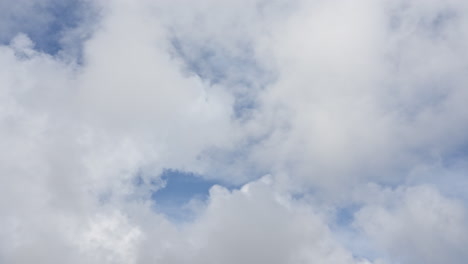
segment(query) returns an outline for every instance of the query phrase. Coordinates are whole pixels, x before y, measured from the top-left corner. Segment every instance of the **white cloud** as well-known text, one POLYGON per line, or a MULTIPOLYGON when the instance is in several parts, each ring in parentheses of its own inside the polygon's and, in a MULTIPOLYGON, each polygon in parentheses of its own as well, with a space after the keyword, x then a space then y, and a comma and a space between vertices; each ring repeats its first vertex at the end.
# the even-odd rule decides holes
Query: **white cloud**
POLYGON ((466 226, 467 216, 465 207, 457 201, 441 196, 436 189, 428 186, 418 186, 392 191, 384 190, 385 194, 381 203, 377 202, 366 206, 357 213, 355 225, 363 230, 372 240, 376 246, 392 259, 404 263, 422 262, 427 263, 464 263, 467 256, 464 246, 468 241, 468 230, 466 226))
MULTIPOLYGON (((99 15, 63 32, 64 50, 53 56, 38 50, 30 36, 17 30, 14 20, 3 23, 9 39, 0 49, 0 165, 0 262, 5 263, 264 263, 462 263, 467 256, 462 250, 468 239, 466 224, 466 197, 460 187, 464 184, 468 116, 466 84, 467 5, 460 1, 296 1, 185 1, 116 0, 86 3, 91 13, 99 15), (162 187, 154 182, 165 168, 188 171, 225 182, 244 185, 240 190, 229 190, 221 186, 212 187, 207 201, 197 201, 194 220, 175 224, 154 210, 150 193, 162 187), (354 225, 335 228, 338 209, 356 204, 363 207, 351 216, 354 225), (354 243, 371 245, 372 253, 349 245, 354 243), (341 232, 354 235, 344 243, 341 232), (394 189, 375 186, 392 185, 394 189)), ((33 13, 34 8, 22 0, 15 12, 33 13)), ((32 14, 37 21, 52 14, 32 14)))

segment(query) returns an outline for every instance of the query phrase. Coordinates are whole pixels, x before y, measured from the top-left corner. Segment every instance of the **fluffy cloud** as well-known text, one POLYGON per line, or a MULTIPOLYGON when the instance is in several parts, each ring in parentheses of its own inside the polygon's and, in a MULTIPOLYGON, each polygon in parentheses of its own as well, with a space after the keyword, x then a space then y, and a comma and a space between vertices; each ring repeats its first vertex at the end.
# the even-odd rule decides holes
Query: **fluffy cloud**
POLYGON ((462 263, 467 257, 463 247, 467 242, 466 148, 468 116, 465 48, 468 40, 468 6, 461 1, 320 1, 184 1, 121 0, 89 2, 84 0, 61 3, 55 1, 0 3, 2 17, 0 41, 0 203, 0 262, 5 263, 264 263, 462 263), (194 214, 192 218, 175 220, 158 211, 152 194, 165 186, 160 177, 165 169, 184 171, 221 183, 212 187, 206 199, 195 197, 185 205, 194 214), (57 11, 73 8, 73 14, 58 16, 57 11))

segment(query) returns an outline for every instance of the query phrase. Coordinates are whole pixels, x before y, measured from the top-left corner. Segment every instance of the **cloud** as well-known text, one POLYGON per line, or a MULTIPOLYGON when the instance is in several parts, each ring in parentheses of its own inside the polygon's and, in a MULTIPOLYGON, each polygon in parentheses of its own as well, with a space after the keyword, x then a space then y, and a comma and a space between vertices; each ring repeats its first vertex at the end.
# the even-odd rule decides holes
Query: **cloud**
POLYGON ((391 259, 405 263, 423 262, 428 263, 442 263, 447 261, 451 263, 462 263, 467 256, 463 246, 468 238, 468 231, 466 227, 466 208, 458 201, 441 196, 435 188, 428 186, 418 186, 394 191, 383 190, 385 194, 382 203, 372 203, 357 212, 355 225, 362 229, 374 241, 375 245, 385 252, 391 259))
POLYGON ((55 1, 0 3, 10 16, 1 16, 0 59, 0 173, 0 263, 258 263, 446 263, 462 263, 467 257, 463 250, 468 238, 466 227, 466 155, 468 114, 466 84, 467 5, 459 1, 356 1, 226 1, 184 1, 120 0, 88 2, 84 0, 59 3, 55 1), (168 170, 196 175, 203 186, 204 199, 198 199, 196 185, 188 185, 182 202, 160 210, 157 197, 171 191, 162 178, 168 170), (55 10, 68 10, 74 15, 57 15, 55 10), (187 219, 173 219, 170 211, 187 219))

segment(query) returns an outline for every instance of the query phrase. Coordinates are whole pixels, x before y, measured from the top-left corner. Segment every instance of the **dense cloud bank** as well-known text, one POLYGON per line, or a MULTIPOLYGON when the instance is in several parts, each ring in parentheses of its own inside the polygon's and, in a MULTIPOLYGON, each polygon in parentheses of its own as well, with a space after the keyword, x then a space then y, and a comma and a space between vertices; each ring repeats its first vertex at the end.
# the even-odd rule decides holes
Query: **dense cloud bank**
POLYGON ((84 0, 0 1, 0 263, 289 263, 372 264, 415 263, 466 263, 468 238, 468 73, 468 4, 461 0, 360 0, 356 1, 334 0, 273 0, 201 1, 129 0, 93 1, 84 0), (215 184, 206 196, 194 195, 191 200, 170 209, 187 213, 177 220, 157 208, 160 203, 154 194, 167 186, 161 175, 167 170, 185 172, 215 184))

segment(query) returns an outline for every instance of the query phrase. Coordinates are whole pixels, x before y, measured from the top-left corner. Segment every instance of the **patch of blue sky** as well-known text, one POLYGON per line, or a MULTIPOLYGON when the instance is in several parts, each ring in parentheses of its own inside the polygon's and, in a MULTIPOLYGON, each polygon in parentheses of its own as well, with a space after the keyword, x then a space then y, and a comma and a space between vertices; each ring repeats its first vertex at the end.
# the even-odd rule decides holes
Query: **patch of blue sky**
POLYGON ((353 222, 355 213, 361 209, 361 206, 356 204, 352 204, 347 206, 337 208, 336 215, 336 224, 340 226, 350 226, 353 222))
MULTIPOLYGON (((374 246, 365 238, 360 230, 354 226, 355 215, 362 207, 363 205, 359 203, 350 202, 346 202, 334 207, 329 212, 328 219, 329 217, 328 226, 332 234, 337 241, 340 241, 341 245, 353 252, 353 256, 359 259, 363 258, 372 260, 380 256, 380 252, 377 252, 374 246)), ((308 188, 298 192, 291 194, 291 199, 303 203, 308 204, 310 199, 313 199, 318 190, 314 188, 308 188)))
POLYGON ((50 54, 55 54, 62 49, 62 45, 61 41, 63 34, 64 30, 77 27, 83 18, 82 11, 84 7, 81 1, 74 0, 70 1, 57 2, 46 8, 46 12, 50 13, 51 20, 42 35, 36 36, 36 39, 32 39, 38 44, 38 48, 50 54))
POLYGON ((173 37, 171 41, 174 56, 178 57, 184 62, 186 71, 190 74, 195 74, 212 85, 219 84, 223 85, 229 89, 235 97, 234 110, 234 117, 239 118, 245 118, 249 112, 257 107, 257 93, 274 80, 274 74, 264 66, 259 64, 255 57, 254 52, 248 42, 238 44, 234 50, 212 44, 208 45, 205 43, 200 44, 193 41, 187 40, 181 38, 173 37))
POLYGON ((200 44, 192 41, 181 38, 173 37, 171 41, 174 54, 182 59, 186 65, 186 70, 195 74, 206 80, 212 84, 223 83, 227 82, 237 84, 242 84, 251 87, 261 85, 264 81, 266 72, 258 63, 255 59, 252 49, 248 43, 238 44, 239 47, 233 51, 221 46, 211 45, 204 43, 200 44))
POLYGON ((154 206, 155 210, 166 215, 168 218, 177 222, 181 222, 189 220, 193 217, 193 208, 190 207, 190 202, 192 201, 204 203, 209 196, 209 191, 212 186, 217 185, 222 185, 227 188, 230 189, 236 188, 236 186, 226 184, 219 181, 206 179, 195 173, 170 169, 166 169, 159 178, 165 183, 163 188, 158 189, 152 193, 151 198, 154 202, 154 206))
POLYGON ((353 257, 360 259, 374 260, 382 256, 382 252, 376 249, 376 245, 363 235, 362 231, 354 226, 355 215, 362 207, 362 205, 356 204, 348 204, 336 208, 333 221, 330 222, 329 226, 336 239, 341 242, 341 244, 353 253, 353 257))
POLYGON ((468 169, 468 156, 465 149, 459 155, 461 156, 452 156, 449 161, 441 160, 437 162, 418 168, 411 172, 411 173, 407 180, 406 184, 412 186, 425 184, 433 186, 446 197, 463 202, 468 207, 468 191, 468 177, 466 173, 468 169))
POLYGON ((446 155, 440 158, 444 166, 449 167, 464 165, 468 164, 468 134, 464 139, 465 142, 457 147, 452 151, 446 155))
POLYGON ((18 3, 13 3, 5 5, 0 12, 0 21, 9 29, 4 31, 0 35, 0 43, 5 44, 9 43, 13 37, 20 33, 26 34, 35 44, 35 49, 39 51, 47 53, 51 55, 55 55, 63 49, 63 41, 64 32, 78 26, 87 14, 88 9, 85 5, 84 1, 74 0, 66 0, 62 1, 46 1, 34 4, 27 1, 18 1, 18 3))

